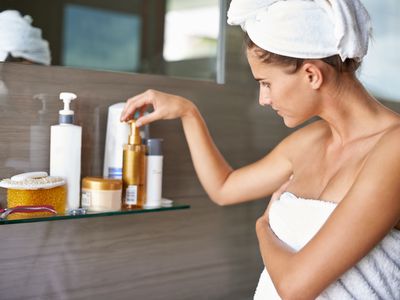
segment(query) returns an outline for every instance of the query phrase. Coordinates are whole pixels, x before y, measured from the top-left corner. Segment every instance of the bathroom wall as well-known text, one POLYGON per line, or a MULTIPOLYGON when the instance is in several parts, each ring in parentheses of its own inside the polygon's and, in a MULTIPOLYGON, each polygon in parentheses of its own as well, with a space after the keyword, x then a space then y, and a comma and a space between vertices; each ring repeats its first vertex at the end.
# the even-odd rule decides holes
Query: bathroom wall
MULTIPOLYGON (((179 120, 153 123, 150 129, 151 136, 164 138, 165 153, 164 196, 177 202, 192 205, 188 210, 133 215, 0 226, 0 264, 2 268, 0 279, 1 299, 229 299, 248 299, 252 297, 262 266, 254 229, 255 220, 264 212, 266 199, 231 207, 218 207, 206 196, 195 175, 179 120)), ((82 176, 102 174, 107 110, 108 106, 151 88, 182 95, 191 99, 198 105, 220 150, 235 168, 262 158, 288 131, 279 118, 267 109, 259 107, 257 85, 252 78, 244 58, 238 30, 228 30, 228 40, 240 42, 234 47, 230 47, 227 59, 227 85, 218 85, 212 82, 193 81, 167 77, 15 64, 0 64, 0 177, 5 178, 25 171, 49 170, 49 126, 56 123, 61 103, 57 95, 62 91, 76 92, 80 100, 72 104, 76 114, 76 120, 83 128, 82 176)), ((6 199, 3 189, 0 196, 3 207, 6 199)))

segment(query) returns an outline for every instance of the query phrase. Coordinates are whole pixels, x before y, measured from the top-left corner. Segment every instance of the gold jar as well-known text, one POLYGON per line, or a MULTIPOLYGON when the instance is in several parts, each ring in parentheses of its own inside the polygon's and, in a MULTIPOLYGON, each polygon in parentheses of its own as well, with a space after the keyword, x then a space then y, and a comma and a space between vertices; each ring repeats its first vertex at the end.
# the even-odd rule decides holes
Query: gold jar
MULTIPOLYGON (((0 182, 0 187, 7 188, 7 208, 13 208, 19 206, 51 206, 56 210, 58 214, 64 214, 66 206, 66 192, 67 194, 64 178, 48 176, 46 172, 30 172, 17 175, 7 179, 5 179, 0 182)), ((9 219, 25 217, 41 216, 46 215, 51 215, 51 213, 43 212, 34 212, 30 213, 17 213, 9 215, 9 219)))
POLYGON ((110 179, 98 177, 85 177, 82 181, 82 196, 81 194, 82 208, 88 209, 88 211, 102 212, 113 211, 117 211, 121 209, 122 181, 117 179, 110 179))

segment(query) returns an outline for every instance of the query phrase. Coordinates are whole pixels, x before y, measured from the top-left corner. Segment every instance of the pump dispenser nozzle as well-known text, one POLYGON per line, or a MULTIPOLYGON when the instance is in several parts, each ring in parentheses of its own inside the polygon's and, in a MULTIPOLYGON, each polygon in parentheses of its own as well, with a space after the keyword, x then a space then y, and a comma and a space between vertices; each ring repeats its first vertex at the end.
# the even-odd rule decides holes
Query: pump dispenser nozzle
POLYGON ((74 119, 74 112, 70 109, 70 105, 71 101, 76 99, 77 98, 76 94, 68 92, 63 92, 59 95, 60 101, 61 99, 64 103, 64 109, 59 111, 59 123, 62 124, 72 124, 74 119))
POLYGON ((130 126, 130 132, 128 140, 128 144, 131 145, 140 145, 142 144, 142 140, 140 135, 140 131, 138 127, 136 127, 136 122, 135 120, 131 120, 127 122, 130 126))
POLYGON ((33 100, 41 101, 41 108, 38 112, 39 117, 38 118, 39 124, 42 125, 43 121, 43 117, 47 112, 47 107, 46 103, 48 99, 48 95, 44 93, 40 93, 33 96, 33 100))

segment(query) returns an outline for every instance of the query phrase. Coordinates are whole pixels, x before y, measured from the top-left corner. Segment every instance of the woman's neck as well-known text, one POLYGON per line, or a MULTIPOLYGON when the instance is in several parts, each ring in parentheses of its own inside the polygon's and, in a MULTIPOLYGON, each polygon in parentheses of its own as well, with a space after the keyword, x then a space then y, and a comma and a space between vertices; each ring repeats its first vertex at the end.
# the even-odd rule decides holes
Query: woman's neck
POLYGON ((399 116, 382 105, 373 97, 368 93, 362 85, 355 77, 348 75, 342 75, 339 83, 326 86, 324 91, 322 91, 325 95, 319 116, 327 122, 331 129, 333 142, 343 146, 356 140, 372 136, 384 130, 395 123, 400 121, 399 116))

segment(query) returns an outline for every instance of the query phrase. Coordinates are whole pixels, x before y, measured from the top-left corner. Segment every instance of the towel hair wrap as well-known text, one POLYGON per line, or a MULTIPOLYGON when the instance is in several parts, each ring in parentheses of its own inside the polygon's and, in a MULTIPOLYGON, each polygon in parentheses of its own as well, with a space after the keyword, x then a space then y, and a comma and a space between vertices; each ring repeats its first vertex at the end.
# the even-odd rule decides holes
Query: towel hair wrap
POLYGON ((276 54, 305 59, 316 59, 339 55, 344 62, 348 57, 360 62, 368 50, 368 44, 372 29, 369 15, 365 8, 359 0, 285 0, 232 0, 228 13, 228 24, 233 25, 240 25, 254 43, 261 48, 276 54))

